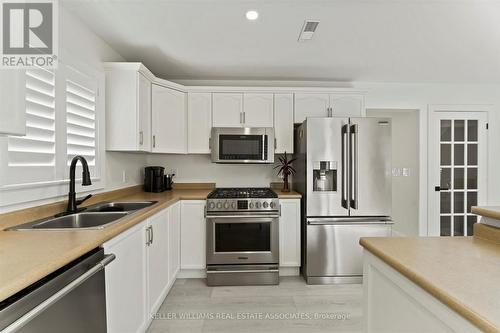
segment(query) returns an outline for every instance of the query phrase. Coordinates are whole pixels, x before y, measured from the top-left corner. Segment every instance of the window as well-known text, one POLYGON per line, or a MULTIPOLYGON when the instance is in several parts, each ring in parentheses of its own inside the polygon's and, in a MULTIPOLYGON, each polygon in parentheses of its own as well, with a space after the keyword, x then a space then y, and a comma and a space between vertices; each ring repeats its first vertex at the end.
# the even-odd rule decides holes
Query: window
MULTIPOLYGON (((99 93, 104 83, 104 74, 82 64, 59 63, 57 70, 37 69, 25 71, 26 136, 17 137, 13 136, 0 138, 0 207, 25 202, 28 194, 31 200, 43 199, 66 194, 70 162, 75 155, 82 155, 87 159, 93 182, 93 186, 84 189, 91 190, 102 187, 101 174, 104 147, 100 140, 104 123, 104 105, 99 93)), ((81 169, 76 172, 78 178, 81 174, 81 169)))

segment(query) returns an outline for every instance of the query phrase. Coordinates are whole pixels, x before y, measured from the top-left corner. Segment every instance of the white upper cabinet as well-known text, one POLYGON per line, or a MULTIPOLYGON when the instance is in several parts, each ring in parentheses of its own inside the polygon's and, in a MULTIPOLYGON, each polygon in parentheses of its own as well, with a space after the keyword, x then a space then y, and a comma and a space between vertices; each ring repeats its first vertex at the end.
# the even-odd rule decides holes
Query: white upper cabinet
POLYGON ((185 102, 186 94, 182 92, 159 85, 153 84, 152 91, 152 151, 160 153, 187 153, 187 120, 185 102))
POLYGON ((0 115, 0 134, 21 135, 26 135, 26 107, 25 103, 26 87, 28 79, 24 71, 11 69, 2 69, 0 76, 0 100, 1 104, 0 115))
POLYGON ((274 97, 272 93, 245 93, 243 96, 243 125, 246 127, 273 127, 274 123, 273 115, 274 105, 273 106, 274 97))
POLYGON ((106 67, 106 146, 107 150, 123 151, 151 151, 151 80, 138 70, 142 67, 138 65, 122 67, 107 63, 106 67))
POLYGON ((187 126, 188 132, 188 153, 199 154, 206 154, 210 153, 209 141, 212 124, 212 93, 192 92, 188 92, 188 122, 187 126))
POLYGON ((293 121, 294 113, 294 102, 292 93, 281 93, 279 94, 274 94, 274 125, 276 142, 275 153, 293 153, 294 119, 293 121))
POLYGON ((365 115, 364 104, 364 95, 350 92, 344 93, 341 92, 337 93, 295 93, 295 108, 294 123, 301 123, 308 117, 361 117, 365 115))
POLYGON ((360 94, 348 94, 350 95, 342 94, 330 94, 330 108, 333 116, 338 117, 360 117, 365 115, 364 102, 364 95, 360 94))
POLYGON ((243 122, 243 93, 213 93, 213 108, 212 112, 213 118, 213 127, 241 127, 243 122))
POLYGON ((329 116, 329 105, 330 101, 329 94, 325 93, 295 93, 295 108, 294 123, 301 123, 308 117, 325 117, 329 116))

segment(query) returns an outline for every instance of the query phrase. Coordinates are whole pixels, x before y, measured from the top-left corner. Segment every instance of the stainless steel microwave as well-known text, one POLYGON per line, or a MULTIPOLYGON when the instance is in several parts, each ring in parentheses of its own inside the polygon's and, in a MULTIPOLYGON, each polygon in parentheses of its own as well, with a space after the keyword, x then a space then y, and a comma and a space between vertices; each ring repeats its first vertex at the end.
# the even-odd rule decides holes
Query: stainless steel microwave
POLYGON ((217 127, 213 127, 211 134, 211 154, 212 162, 219 163, 274 163, 274 158, 275 142, 274 129, 268 127, 250 128, 230 127, 232 128, 217 127))

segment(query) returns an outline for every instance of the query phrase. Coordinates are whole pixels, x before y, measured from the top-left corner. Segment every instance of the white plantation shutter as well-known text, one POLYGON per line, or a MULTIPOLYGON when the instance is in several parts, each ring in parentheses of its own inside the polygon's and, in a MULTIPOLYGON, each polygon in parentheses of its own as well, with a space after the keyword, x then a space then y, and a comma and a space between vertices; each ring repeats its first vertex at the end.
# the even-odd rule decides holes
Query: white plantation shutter
POLYGON ((52 70, 39 69, 34 70, 26 70, 26 136, 18 137, 9 137, 7 144, 7 169, 5 174, 2 178, 2 185, 38 182, 54 180, 56 176, 56 113, 55 74, 52 70))
MULTIPOLYGON (((26 136, 18 136, 0 137, 0 208, 32 200, 42 199, 65 195, 67 191, 70 160, 76 155, 83 155, 88 162, 93 185, 82 189, 77 181, 77 191, 92 191, 103 187, 104 182, 101 176, 103 164, 104 142, 100 140, 104 130, 104 96, 99 96, 99 90, 104 88, 104 73, 79 62, 60 62, 56 70, 37 69, 25 71, 26 136)), ((78 163, 77 178, 81 178, 81 167, 78 163)), ((0 109, 7 106, 0 101, 0 109)))
POLYGON ((91 170, 92 176, 95 176, 95 169, 98 149, 96 114, 96 103, 97 99, 98 83, 96 79, 67 66, 66 69, 65 81, 66 86, 65 90, 66 96, 66 127, 67 153, 66 162, 68 166, 75 155, 81 155, 85 157, 91 170))

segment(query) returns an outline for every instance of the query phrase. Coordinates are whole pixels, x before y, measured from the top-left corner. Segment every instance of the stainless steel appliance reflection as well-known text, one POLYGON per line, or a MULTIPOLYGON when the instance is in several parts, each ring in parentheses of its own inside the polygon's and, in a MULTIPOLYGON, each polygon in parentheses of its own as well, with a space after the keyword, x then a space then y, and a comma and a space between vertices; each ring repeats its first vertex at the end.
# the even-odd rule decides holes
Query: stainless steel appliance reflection
POLYGON ((241 285, 278 284, 279 280, 278 268, 279 260, 279 202, 275 193, 267 188, 219 188, 208 195, 206 211, 207 233, 207 285, 241 285))
POLYGON ((392 197, 391 168, 391 123, 389 119, 369 118, 309 118, 296 128, 295 137, 295 152, 297 173, 293 178, 293 188, 302 194, 302 272, 309 284, 323 283, 361 282, 362 278, 362 249, 359 243, 359 237, 390 236, 392 227, 391 214, 392 197))

